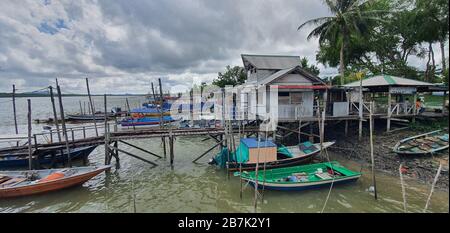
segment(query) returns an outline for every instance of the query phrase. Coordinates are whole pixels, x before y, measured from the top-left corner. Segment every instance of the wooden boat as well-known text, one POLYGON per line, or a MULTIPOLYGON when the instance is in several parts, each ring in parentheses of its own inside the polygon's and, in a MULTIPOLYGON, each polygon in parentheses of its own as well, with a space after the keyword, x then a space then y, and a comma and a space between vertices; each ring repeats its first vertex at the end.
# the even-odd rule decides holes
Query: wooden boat
MULTIPOLYGON (((22 167, 26 167, 29 165, 29 161, 28 150, 13 150, 11 151, 5 151, 0 153, 0 168, 22 167)), ((61 155, 61 151, 42 151, 37 154, 39 159, 38 162, 41 165, 48 165, 48 164, 65 162, 67 159, 67 150, 63 150, 61 155)), ((71 160, 83 159, 87 157, 97 146, 86 146, 88 147, 70 148, 70 154, 71 160)))
MULTIPOLYGON (((93 117, 92 114, 68 114, 67 116, 67 120, 70 121, 93 121, 91 120, 101 121, 105 119, 105 114, 103 113, 95 113, 93 117)), ((113 113, 107 113, 107 118, 110 119, 116 115, 113 113)))
POLYGON ((398 142, 394 147, 393 151, 400 155, 420 155, 429 154, 441 151, 449 148, 449 134, 441 130, 438 130, 430 132, 411 137, 406 138, 398 142))
MULTIPOLYGON (((230 159, 228 159, 227 151, 223 152, 215 157, 210 163, 214 163, 227 168, 232 172, 242 170, 255 170, 258 162, 259 170, 264 168, 268 169, 285 167, 308 163, 312 161, 313 157, 320 152, 320 143, 312 143, 307 141, 295 146, 283 147, 285 146, 277 146, 271 141, 266 142, 264 141, 260 141, 259 146, 259 152, 258 148, 257 138, 246 138, 241 140, 240 144, 235 153, 231 154, 230 159), (240 156, 249 158, 239 158, 240 156)), ((323 149, 328 148, 336 142, 323 142, 323 149)))
POLYGON ((235 176, 239 176, 241 174, 242 179, 248 181, 255 188, 255 182, 258 181, 258 189, 290 191, 298 191, 329 186, 332 182, 334 185, 356 181, 361 175, 361 173, 352 171, 346 168, 335 161, 332 162, 303 165, 283 168, 271 169, 264 171, 260 169, 256 180, 255 170, 250 172, 246 171, 240 173, 236 171, 235 176))
POLYGON ((36 194, 58 190, 82 184, 105 170, 110 169, 111 165, 97 167, 93 166, 58 169, 35 170, 23 171, 4 171, 0 172, 0 198, 16 197, 36 194))

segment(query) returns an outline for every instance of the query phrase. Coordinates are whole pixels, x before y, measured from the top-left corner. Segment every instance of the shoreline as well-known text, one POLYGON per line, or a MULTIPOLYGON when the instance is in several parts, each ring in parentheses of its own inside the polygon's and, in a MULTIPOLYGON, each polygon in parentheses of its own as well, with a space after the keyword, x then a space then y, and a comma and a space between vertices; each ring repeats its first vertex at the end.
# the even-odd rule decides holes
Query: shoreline
MULTIPOLYGON (((393 152, 393 146, 400 140, 415 135, 431 131, 432 130, 417 130, 409 128, 390 133, 387 133, 383 124, 378 125, 375 121, 374 128, 373 137, 375 169, 387 173, 399 178, 399 167, 401 163, 406 170, 403 174, 406 179, 412 179, 424 184, 431 185, 438 169, 440 163, 442 163, 442 169, 435 187, 438 190, 449 192, 449 168, 448 164, 449 158, 449 149, 445 150, 433 155, 414 156, 412 157, 400 156, 393 152)), ((336 127, 333 131, 325 132, 325 140, 336 140, 336 144, 329 149, 337 153, 347 159, 358 162, 362 162, 364 166, 371 166, 369 133, 365 124, 363 128, 363 136, 360 142, 358 139, 357 127, 349 127, 348 136, 343 135, 344 129, 340 130, 340 125, 336 125, 336 127)))

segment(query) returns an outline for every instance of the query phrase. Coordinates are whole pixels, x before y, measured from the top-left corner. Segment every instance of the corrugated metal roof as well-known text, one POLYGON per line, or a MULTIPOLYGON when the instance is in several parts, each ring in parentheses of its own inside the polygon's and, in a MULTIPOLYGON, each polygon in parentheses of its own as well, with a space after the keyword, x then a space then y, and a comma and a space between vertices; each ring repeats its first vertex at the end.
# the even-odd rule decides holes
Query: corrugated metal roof
POLYGON ((241 55, 245 68, 249 67, 248 66, 248 64, 250 64, 258 69, 276 69, 276 70, 289 68, 300 64, 300 57, 298 56, 294 56, 272 55, 255 55, 243 54, 241 55))
MULTIPOLYGON (((365 87, 387 86, 413 86, 418 87, 422 86, 426 87, 427 86, 435 86, 435 84, 419 81, 410 79, 387 75, 379 75, 364 79, 362 81, 362 86, 365 87)), ((360 81, 357 81, 343 85, 345 87, 359 87, 360 85, 360 81)))

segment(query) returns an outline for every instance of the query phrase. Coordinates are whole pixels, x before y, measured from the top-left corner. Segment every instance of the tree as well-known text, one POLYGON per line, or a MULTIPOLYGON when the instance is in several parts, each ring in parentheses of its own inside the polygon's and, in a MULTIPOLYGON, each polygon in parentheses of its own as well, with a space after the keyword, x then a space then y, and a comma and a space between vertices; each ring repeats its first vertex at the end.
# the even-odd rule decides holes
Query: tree
POLYGON ((245 71, 243 67, 235 66, 232 69, 229 65, 228 67, 227 65, 225 73, 218 72, 218 78, 213 80, 213 85, 215 85, 223 88, 227 85, 231 85, 234 86, 242 84, 247 80, 247 76, 245 71))
POLYGON ((309 65, 308 63, 308 59, 305 57, 303 57, 300 62, 300 67, 308 72, 317 76, 318 74, 319 76, 320 71, 318 67, 314 65, 309 65))
POLYGON ((307 37, 308 40, 314 37, 319 37, 319 45, 326 44, 336 47, 339 47, 339 69, 341 77, 341 85, 343 85, 345 68, 344 51, 346 49, 352 35, 355 34, 362 34, 367 30, 367 22, 379 20, 378 16, 382 12, 369 10, 367 6, 372 1, 348 0, 326 0, 326 3, 334 16, 317 18, 309 20, 299 26, 298 29, 299 30, 307 25, 319 25, 313 29, 307 37))

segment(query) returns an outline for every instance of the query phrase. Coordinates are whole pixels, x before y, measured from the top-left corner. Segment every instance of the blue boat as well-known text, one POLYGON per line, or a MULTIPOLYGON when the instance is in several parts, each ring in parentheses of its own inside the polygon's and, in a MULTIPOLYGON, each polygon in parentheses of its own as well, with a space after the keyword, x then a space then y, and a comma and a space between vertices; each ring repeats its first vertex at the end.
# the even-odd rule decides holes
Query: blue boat
MULTIPOLYGON (((158 117, 144 117, 142 118, 129 118, 125 119, 120 122, 121 126, 147 126, 151 125, 155 126, 160 124, 160 118, 158 117)), ((162 120, 163 120, 163 123, 169 123, 175 121, 171 116, 164 116, 162 120)))
MULTIPOLYGON (((16 151, 6 152, 0 154, 0 168, 23 167, 28 167, 29 163, 29 159, 28 152, 23 150, 16 151)), ((44 151, 40 152, 38 161, 39 165, 46 165, 60 163, 67 161, 67 150, 63 150, 61 155, 61 151, 44 151)), ((89 146, 87 147, 82 147, 70 149, 70 154, 71 160, 75 160, 87 158, 88 156, 97 146, 89 146)))

